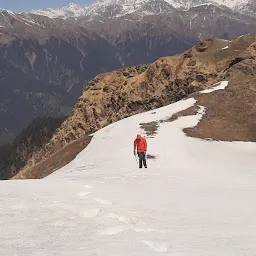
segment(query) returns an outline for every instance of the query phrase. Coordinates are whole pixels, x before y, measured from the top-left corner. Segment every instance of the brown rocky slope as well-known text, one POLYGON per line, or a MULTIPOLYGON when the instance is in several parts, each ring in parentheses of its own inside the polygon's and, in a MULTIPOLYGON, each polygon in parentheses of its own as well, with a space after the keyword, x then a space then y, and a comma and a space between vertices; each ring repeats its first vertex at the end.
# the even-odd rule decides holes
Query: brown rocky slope
POLYGON ((229 69, 223 74, 223 79, 228 80, 229 84, 225 91, 221 90, 213 94, 203 95, 205 94, 200 94, 195 97, 198 105, 205 106, 207 110, 205 116, 196 128, 192 129, 186 129, 185 132, 190 136, 202 138, 204 139, 209 138, 216 140, 229 141, 243 141, 256 142, 256 41, 243 53, 232 62, 229 69))
MULTIPOLYGON (((251 93, 255 93, 255 57, 255 48, 256 36, 247 36, 235 39, 231 41, 216 39, 207 40, 200 43, 183 54, 172 57, 166 57, 160 59, 151 65, 142 65, 99 75, 89 83, 89 87, 84 93, 74 108, 71 116, 66 120, 47 144, 28 158, 27 164, 15 178, 42 178, 41 170, 44 169, 44 176, 67 163, 65 159, 60 163, 56 164, 60 150, 65 151, 69 151, 70 146, 77 142, 85 139, 87 135, 111 123, 138 113, 166 105, 184 98, 190 94, 221 80, 228 79, 233 85, 239 78, 239 73, 245 79, 249 79, 250 83, 251 93), (52 163, 46 170, 42 167, 49 161, 52 163)), ((241 90, 237 90, 232 94, 234 102, 242 92, 243 86, 241 90)), ((218 131, 218 123, 223 123, 214 111, 215 115, 216 125, 214 125, 218 131)), ((220 105, 216 100, 209 101, 209 107, 220 105)), ((213 115, 211 111, 208 117, 210 121, 213 115)), ((200 128, 194 136, 200 135, 200 128)), ((244 123, 240 122, 238 126, 243 127, 244 123)), ((255 99, 255 95, 251 96, 250 100, 255 99)), ((245 111, 245 116, 248 114, 244 108, 241 112, 245 111)), ((227 103, 230 99, 225 96, 227 103)), ((219 137, 217 133, 213 137, 219 137)), ((221 139, 226 139, 225 135, 221 139)), ((251 105, 255 104, 254 100, 251 105)), ((204 123, 202 120, 201 127, 204 123)), ((198 98, 200 102, 200 94, 198 98)))

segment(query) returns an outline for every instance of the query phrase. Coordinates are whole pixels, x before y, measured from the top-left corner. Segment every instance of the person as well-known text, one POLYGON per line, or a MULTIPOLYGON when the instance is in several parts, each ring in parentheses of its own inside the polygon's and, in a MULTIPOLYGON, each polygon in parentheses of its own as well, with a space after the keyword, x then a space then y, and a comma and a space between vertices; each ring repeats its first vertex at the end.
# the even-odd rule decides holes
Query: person
POLYGON ((139 168, 142 168, 142 163, 146 169, 147 167, 146 155, 147 149, 147 143, 146 139, 139 134, 138 134, 135 140, 134 141, 134 155, 136 155, 136 151, 137 152, 139 159, 139 168))

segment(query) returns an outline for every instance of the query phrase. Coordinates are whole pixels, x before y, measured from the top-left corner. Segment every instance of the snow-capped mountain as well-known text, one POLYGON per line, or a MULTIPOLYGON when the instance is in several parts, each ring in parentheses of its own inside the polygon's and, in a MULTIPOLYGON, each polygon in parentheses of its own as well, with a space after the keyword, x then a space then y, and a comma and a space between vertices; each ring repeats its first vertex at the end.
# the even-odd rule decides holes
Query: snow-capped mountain
POLYGON ((242 1, 237 5, 236 5, 235 9, 243 13, 248 14, 255 17, 256 15, 256 1, 254 0, 250 0, 248 1, 242 1))
POLYGON ((96 2, 89 6, 82 6, 74 4, 58 9, 49 9, 33 11, 29 13, 16 13, 0 9, 0 87, 6 89, 1 91, 0 104, 7 121, 0 119, 0 145, 2 137, 6 142, 7 134, 3 131, 10 130, 13 138, 23 128, 28 125, 32 117, 46 115, 50 111, 54 113, 60 113, 60 107, 65 115, 82 91, 87 81, 100 73, 122 67, 154 62, 158 58, 182 53, 200 40, 215 37, 223 38, 228 40, 241 35, 256 34, 256 25, 255 4, 253 0, 240 1, 198 0, 105 0, 96 2), (25 93, 19 94, 21 103, 16 105, 14 111, 4 103, 8 102, 13 106, 13 102, 17 102, 17 92, 23 91, 19 88, 23 84, 25 93), (11 113, 16 113, 15 120, 20 120, 20 124, 14 124, 8 120, 10 108, 11 113), (32 97, 28 97, 31 93, 31 86, 35 87, 36 83, 40 90, 32 97), (57 100, 52 94, 56 88, 63 90, 57 100), (19 112, 27 103, 29 104, 24 115, 19 112), (15 88, 10 96, 8 92, 10 83, 15 88), (45 83, 51 89, 44 95, 45 83), (40 103, 40 101, 45 102, 46 97, 49 104, 40 103), (39 106, 35 106, 34 102, 39 102, 39 106), (29 115, 27 109, 31 110, 29 115), (62 99, 67 99, 65 103, 62 99), (71 104, 68 99, 72 99, 71 104), (19 69, 19 75, 16 74, 19 69))
POLYGON ((189 10, 190 8, 202 5, 214 5, 223 6, 227 7, 236 11, 246 11, 245 5, 246 6, 253 1, 251 0, 98 0, 93 4, 89 6, 82 6, 72 3, 67 6, 60 9, 53 9, 35 10, 30 13, 46 16, 52 18, 61 18, 65 19, 70 18, 76 18, 84 16, 87 16, 91 18, 103 15, 104 14, 111 18, 123 16, 129 14, 138 12, 143 15, 147 15, 161 13, 170 11, 173 8, 185 10, 189 10))
POLYGON ((34 10, 30 12, 33 14, 46 16, 50 18, 63 18, 65 19, 70 17, 74 17, 74 18, 86 15, 88 7, 85 6, 83 7, 79 5, 72 3, 70 3, 70 4, 62 8, 58 9, 54 9, 50 8, 39 10, 34 10))
POLYGON ((199 5, 208 4, 222 5, 232 9, 241 4, 242 3, 250 1, 248 0, 183 0, 182 3, 181 7, 189 8, 194 7, 199 5))
POLYGON ((108 0, 100 1, 100 0, 89 6, 82 6, 72 3, 67 6, 60 9, 51 9, 37 10, 30 12, 34 14, 46 16, 50 18, 61 18, 65 19, 70 18, 76 18, 86 16, 92 19, 99 16, 103 15, 110 18, 117 17, 115 18, 122 16, 140 11, 143 15, 165 12, 174 7, 180 7, 180 5, 174 1, 156 0, 151 1, 145 0, 108 0), (150 4, 153 6, 150 12, 148 9, 150 4))

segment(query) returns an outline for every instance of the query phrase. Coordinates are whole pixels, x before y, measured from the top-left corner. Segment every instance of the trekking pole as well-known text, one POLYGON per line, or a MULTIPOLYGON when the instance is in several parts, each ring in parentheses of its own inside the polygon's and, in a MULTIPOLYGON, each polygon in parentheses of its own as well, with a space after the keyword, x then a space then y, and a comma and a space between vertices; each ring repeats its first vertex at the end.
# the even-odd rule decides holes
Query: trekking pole
POLYGON ((138 160, 136 156, 136 154, 134 154, 136 161, 137 165, 138 164, 138 160))

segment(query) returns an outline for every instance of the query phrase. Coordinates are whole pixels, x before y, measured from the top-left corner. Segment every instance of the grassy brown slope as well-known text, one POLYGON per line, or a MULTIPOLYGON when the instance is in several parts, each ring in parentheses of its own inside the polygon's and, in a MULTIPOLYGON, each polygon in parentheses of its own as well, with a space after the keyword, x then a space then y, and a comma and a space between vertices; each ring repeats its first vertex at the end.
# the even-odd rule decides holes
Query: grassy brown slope
MULTIPOLYGON (((228 87, 224 90, 217 91, 210 94, 196 94, 197 105, 183 112, 177 113, 176 117, 187 115, 188 112, 192 113, 196 111, 199 106, 206 106, 206 113, 198 125, 194 128, 189 128, 184 130, 187 135, 193 137, 225 141, 241 141, 256 142, 256 42, 253 43, 244 51, 238 56, 232 60, 228 69, 223 75, 221 79, 229 81, 228 87)), ((243 38, 237 39, 236 47, 238 47, 242 44, 243 38)), ((175 118, 171 118, 171 122, 175 120, 175 118)))
POLYGON ((228 141, 247 141, 256 142, 256 60, 246 60, 234 66, 231 72, 233 77, 229 80, 229 84, 225 91, 220 91, 209 94, 202 94, 195 97, 198 101, 197 104, 206 107, 206 113, 202 120, 197 127, 189 129, 184 129, 187 135, 200 138, 211 138, 215 140, 228 141))
MULTIPOLYGON (((250 59, 251 53, 246 50, 256 39, 255 35, 236 39, 232 42, 218 39, 207 40, 200 43, 182 55, 171 57, 162 58, 151 65, 144 65, 125 69, 99 75, 89 83, 89 88, 84 93, 74 108, 72 114, 62 125, 57 131, 51 140, 42 148, 33 154, 33 158, 29 159, 23 171, 23 178, 28 177, 25 170, 31 170, 41 162, 45 161, 71 143, 111 123, 144 111, 160 107, 177 101, 186 97, 199 89, 203 88, 223 79, 234 64, 242 58, 246 59, 250 59), (225 46, 229 46, 228 50, 222 50, 225 46)), ((40 170, 33 171, 34 178, 41 177, 40 170)), ((57 168, 53 165, 51 167, 52 171, 57 168)), ((234 75, 230 73, 229 80, 234 75)))

